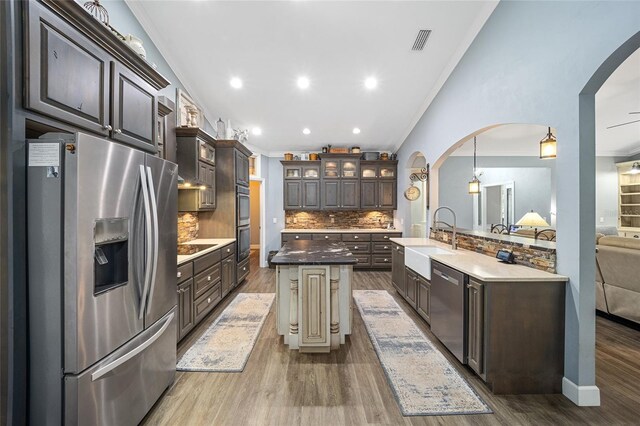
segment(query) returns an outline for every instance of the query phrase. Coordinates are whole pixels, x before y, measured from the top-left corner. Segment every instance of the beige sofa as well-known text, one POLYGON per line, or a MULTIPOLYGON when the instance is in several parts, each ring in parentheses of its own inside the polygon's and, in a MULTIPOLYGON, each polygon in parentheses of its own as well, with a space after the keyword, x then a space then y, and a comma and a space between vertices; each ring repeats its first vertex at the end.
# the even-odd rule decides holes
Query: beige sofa
POLYGON ((640 239, 612 236, 597 237, 596 270, 596 308, 601 311, 640 323, 640 239))

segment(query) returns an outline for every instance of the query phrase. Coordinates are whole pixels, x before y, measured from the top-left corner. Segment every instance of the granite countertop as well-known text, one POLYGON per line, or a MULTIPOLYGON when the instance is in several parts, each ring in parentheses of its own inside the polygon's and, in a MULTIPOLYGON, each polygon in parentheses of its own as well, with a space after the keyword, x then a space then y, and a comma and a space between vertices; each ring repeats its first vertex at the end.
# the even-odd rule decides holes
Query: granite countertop
POLYGON ((234 238, 223 238, 217 239, 197 239, 181 244, 200 244, 204 245, 209 244, 215 244, 215 246, 204 250, 197 253, 186 255, 177 255, 177 264, 179 265, 211 252, 221 248, 230 244, 237 240, 234 238))
POLYGON ((347 228, 343 229, 335 228, 324 228, 302 229, 297 229, 287 228, 281 230, 281 233, 402 233, 402 230, 398 229, 374 228, 367 229, 365 228, 347 228))
POLYGON ((357 260, 343 242, 328 241, 299 240, 286 243, 272 259, 272 263, 276 265, 352 265, 357 263, 357 260))
POLYGON ((416 247, 433 246, 451 251, 447 254, 435 254, 428 256, 433 260, 460 271, 482 281, 491 282, 567 282, 568 277, 520 265, 503 263, 492 257, 482 254, 463 249, 451 250, 451 245, 424 238, 391 238, 391 241, 406 247, 416 247))

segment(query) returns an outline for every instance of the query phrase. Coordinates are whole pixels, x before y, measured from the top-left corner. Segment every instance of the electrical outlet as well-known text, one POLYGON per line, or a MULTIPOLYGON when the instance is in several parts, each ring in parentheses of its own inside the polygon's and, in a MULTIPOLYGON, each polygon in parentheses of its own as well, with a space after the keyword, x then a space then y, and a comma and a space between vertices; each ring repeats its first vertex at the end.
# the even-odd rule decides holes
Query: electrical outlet
POLYGON ((277 222, 277 218, 274 217, 273 219, 273 223, 276 224, 277 222))
POLYGON ((335 219, 336 218, 332 217, 331 216, 330 221, 332 224, 335 223, 335 219))
POLYGON ((293 219, 293 223, 296 224, 297 224, 297 219, 295 216, 293 219))
POLYGON ((600 223, 604 223, 604 217, 600 217, 599 221, 600 223))
POLYGON ((404 220, 402 217, 400 220, 400 224, 403 225, 404 224, 404 220))

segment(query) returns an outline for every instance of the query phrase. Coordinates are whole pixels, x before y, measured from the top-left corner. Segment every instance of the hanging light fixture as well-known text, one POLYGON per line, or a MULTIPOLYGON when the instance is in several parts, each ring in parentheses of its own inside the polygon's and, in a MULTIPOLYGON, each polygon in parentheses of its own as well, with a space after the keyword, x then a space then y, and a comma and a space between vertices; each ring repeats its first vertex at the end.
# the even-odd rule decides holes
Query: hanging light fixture
POLYGON ((469 194, 479 194, 480 192, 480 182, 478 178, 477 179, 476 166, 476 159, 477 155, 476 148, 476 138, 474 135, 474 144, 473 167, 473 178, 469 183, 469 188, 468 190, 469 194))
POLYGON ((555 136, 551 133, 551 129, 552 128, 548 127, 548 132, 546 136, 540 142, 540 150, 539 159, 551 159, 556 158, 557 154, 557 140, 555 136))

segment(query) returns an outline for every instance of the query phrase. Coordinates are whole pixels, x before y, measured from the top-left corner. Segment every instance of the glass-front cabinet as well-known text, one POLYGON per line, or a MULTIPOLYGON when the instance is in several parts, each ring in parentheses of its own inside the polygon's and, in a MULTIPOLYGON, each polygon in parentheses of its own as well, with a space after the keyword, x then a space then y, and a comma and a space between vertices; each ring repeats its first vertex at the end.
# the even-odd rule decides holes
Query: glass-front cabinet
POLYGON ((362 161, 360 165, 360 179, 395 179, 397 172, 397 166, 396 162, 388 161, 362 161))
POLYGON ((322 159, 322 177, 325 179, 337 179, 341 178, 352 179, 358 179, 359 175, 359 165, 360 161, 358 157, 348 158, 331 157, 322 159))

